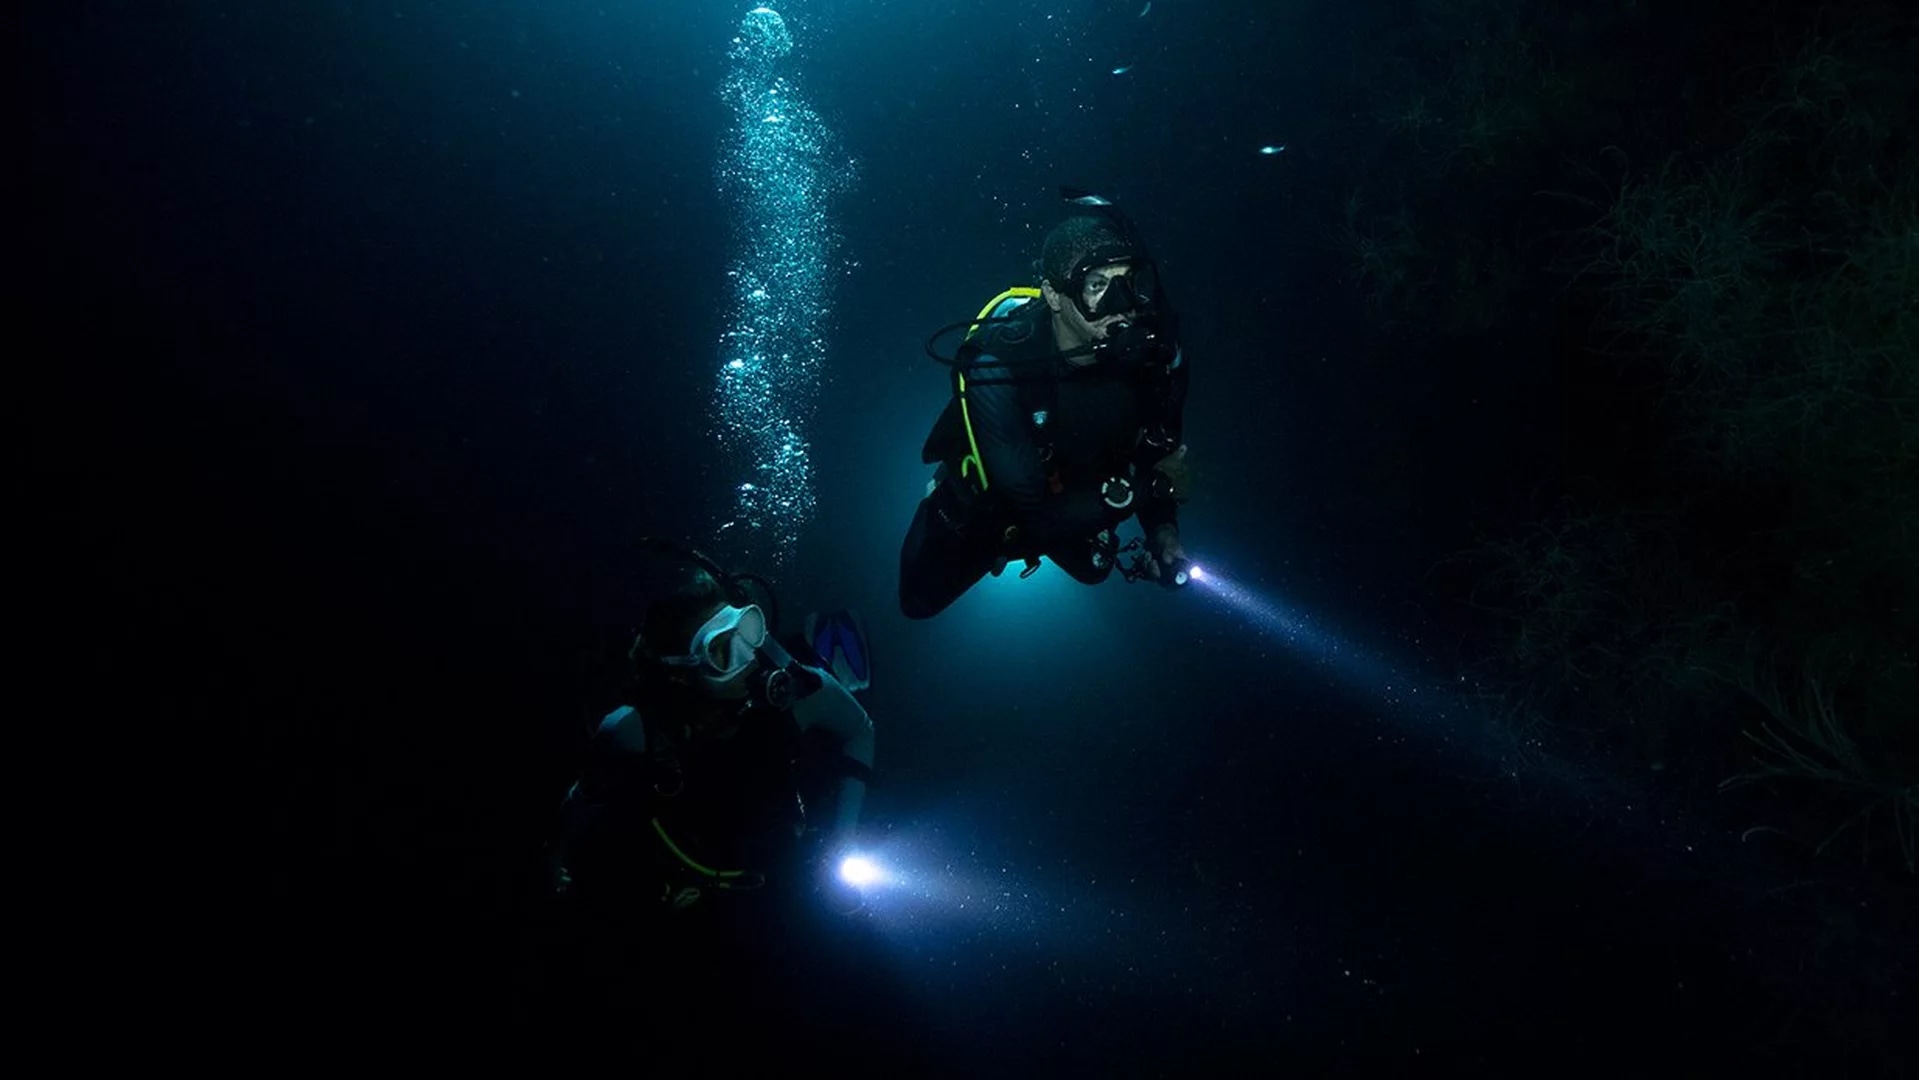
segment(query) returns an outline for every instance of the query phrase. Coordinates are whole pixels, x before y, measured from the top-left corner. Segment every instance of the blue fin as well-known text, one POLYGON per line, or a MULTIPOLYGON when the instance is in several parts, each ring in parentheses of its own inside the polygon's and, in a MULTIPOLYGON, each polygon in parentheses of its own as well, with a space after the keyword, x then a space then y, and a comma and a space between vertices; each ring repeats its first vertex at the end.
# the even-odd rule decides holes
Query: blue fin
POLYGON ((827 613, 812 613, 806 619, 806 638, 824 667, 850 692, 861 692, 870 686, 870 648, 863 621, 855 611, 843 609, 827 613))

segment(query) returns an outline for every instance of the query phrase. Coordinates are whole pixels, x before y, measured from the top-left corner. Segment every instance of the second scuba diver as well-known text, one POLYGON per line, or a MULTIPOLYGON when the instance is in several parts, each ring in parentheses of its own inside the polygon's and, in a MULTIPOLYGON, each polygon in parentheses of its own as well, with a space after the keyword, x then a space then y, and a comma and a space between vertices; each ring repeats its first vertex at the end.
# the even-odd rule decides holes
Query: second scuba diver
MULTIPOLYGON (((773 632, 778 612, 769 587, 755 576, 728 574, 698 552, 669 549, 687 564, 670 590, 650 603, 631 653, 633 679, 627 703, 606 714, 592 740, 582 776, 567 794, 552 856, 555 885, 638 913, 635 903, 674 913, 715 897, 752 893, 813 875, 832 890, 831 864, 852 845, 873 760, 875 737, 872 721, 835 670, 865 686, 863 628, 845 612, 810 620, 808 641, 793 641, 798 661, 773 632), (758 584, 765 606, 747 586, 758 584)), ((836 888, 834 900, 857 908, 857 892, 836 888)))
POLYGON ((941 612, 988 573, 999 574, 1012 560, 1025 563, 1024 577, 1046 557, 1082 583, 1101 584, 1118 566, 1129 580, 1142 575, 1169 585, 1184 585, 1190 568, 1179 535, 1177 508, 1190 494, 1182 435, 1188 371, 1156 265, 1131 224, 1109 200, 1065 188, 1061 194, 1076 212, 1048 234, 1037 266, 1040 286, 1009 289, 989 303, 977 319, 946 328, 967 332, 954 357, 941 356, 929 341, 927 352, 953 368, 954 395, 923 446, 922 461, 938 466, 901 549, 900 603, 905 616, 923 620, 941 612), (1130 569, 1123 566, 1118 526, 1137 515, 1145 551, 1130 569))

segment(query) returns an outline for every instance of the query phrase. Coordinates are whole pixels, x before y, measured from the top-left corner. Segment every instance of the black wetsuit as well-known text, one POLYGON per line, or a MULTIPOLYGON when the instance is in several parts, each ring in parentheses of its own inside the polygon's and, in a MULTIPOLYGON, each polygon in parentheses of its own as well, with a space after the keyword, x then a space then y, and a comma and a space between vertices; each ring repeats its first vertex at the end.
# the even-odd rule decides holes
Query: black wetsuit
POLYGON ((831 803, 833 814, 810 823, 837 838, 850 837, 858 820, 873 758, 874 728, 862 705, 827 672, 813 668, 821 687, 783 711, 754 706, 740 711, 729 734, 695 737, 684 725, 667 719, 678 711, 667 706, 646 717, 628 705, 607 713, 591 742, 580 781, 567 793, 553 856, 577 876, 602 878, 601 895, 649 892, 657 899, 664 884, 710 885, 687 871, 699 865, 766 871, 793 854, 794 826, 804 821, 804 806, 831 803))
POLYGON ((966 392, 972 431, 987 482, 985 492, 960 476, 959 458, 970 448, 952 404, 926 444, 924 460, 941 465, 932 491, 921 501, 901 551, 901 610, 911 619, 938 614, 1003 560, 1047 557, 1080 582, 1098 585, 1113 571, 1111 531, 1136 512, 1146 535, 1177 522, 1176 502, 1148 496, 1149 471, 1180 439, 1187 370, 1175 348, 1170 363, 1125 371, 1107 363, 1076 367, 1052 355, 1057 351, 1047 305, 1034 299, 1015 312, 1015 320, 983 331, 966 392), (1115 510, 1102 496, 1102 485, 1112 477, 1130 475, 1136 493, 1130 506, 1115 510), (992 361, 1033 361, 1015 368, 976 368, 992 361))
MULTIPOLYGON (((779 981, 810 966, 793 958, 811 936, 815 845, 796 833, 802 820, 827 827, 826 817, 809 818, 804 807, 834 804, 833 826, 843 830, 857 818, 857 801, 849 805, 844 757, 866 767, 872 760, 873 727, 863 708, 828 673, 820 672, 822 688, 784 711, 750 707, 737 714, 732 732, 695 737, 671 718, 686 715, 681 702, 648 694, 655 707, 647 718, 626 705, 606 715, 593 738, 580 781, 567 793, 548 869, 568 900, 539 925, 530 1006, 542 1011, 537 1018, 599 1053, 603 1038, 623 1051, 652 1035, 645 1058, 679 1072, 681 1050, 699 1057, 684 1064, 710 1067, 715 1047, 687 1036, 710 1028, 716 1000, 753 1016, 775 1006, 779 981)), ((830 1000, 834 983, 814 988, 818 1001, 830 1000)))

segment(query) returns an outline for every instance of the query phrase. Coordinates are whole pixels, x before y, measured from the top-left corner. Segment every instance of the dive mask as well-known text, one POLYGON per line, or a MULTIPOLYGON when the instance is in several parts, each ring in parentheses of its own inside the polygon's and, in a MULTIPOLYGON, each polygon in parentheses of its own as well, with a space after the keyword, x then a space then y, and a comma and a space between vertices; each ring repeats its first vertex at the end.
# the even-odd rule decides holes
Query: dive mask
POLYGON ((1130 247, 1109 245, 1096 249, 1076 264, 1068 275, 1063 290, 1089 322, 1117 315, 1140 312, 1152 305, 1157 294, 1157 270, 1151 260, 1130 247), (1122 264, 1129 268, 1127 273, 1109 275, 1105 271, 1122 264))
POLYGON ((743 607, 729 605, 722 608, 695 632, 686 655, 662 658, 670 666, 697 668, 700 679, 712 684, 725 683, 737 677, 751 666, 768 637, 768 622, 759 605, 749 604, 743 607))

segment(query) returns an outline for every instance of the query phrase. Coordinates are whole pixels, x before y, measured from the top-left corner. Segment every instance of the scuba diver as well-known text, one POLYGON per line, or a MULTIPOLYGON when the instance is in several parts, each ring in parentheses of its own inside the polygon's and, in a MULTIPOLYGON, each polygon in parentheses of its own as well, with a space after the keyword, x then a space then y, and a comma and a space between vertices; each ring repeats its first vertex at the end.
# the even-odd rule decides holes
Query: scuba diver
POLYGON ((754 904, 756 894, 804 892, 809 876, 843 913, 859 909, 859 893, 826 871, 851 847, 874 759, 873 722, 834 670, 863 688, 868 675, 864 627, 847 611, 811 618, 807 640, 793 639, 791 651, 776 635, 778 605, 771 587, 758 576, 729 573, 698 552, 648 540, 646 547, 674 556, 672 585, 649 604, 629 655, 633 667, 625 703, 604 716, 591 740, 582 774, 565 796, 557 838, 549 845, 549 878, 554 890, 624 922, 650 914, 683 927, 687 911, 754 904))
POLYGON ((976 319, 944 327, 927 342, 926 352, 951 368, 954 392, 923 446, 922 461, 937 466, 901 549, 900 604, 907 618, 924 619, 940 613, 988 573, 999 575, 1012 560, 1025 563, 1020 577, 1031 576, 1045 556, 1081 583, 1100 584, 1118 567, 1128 582, 1145 576, 1171 588, 1186 584, 1191 570, 1179 537, 1177 508, 1191 493, 1181 428, 1189 372, 1177 340, 1177 319, 1166 298, 1157 266, 1129 220, 1109 199, 1065 187, 1061 193, 1073 213, 1047 235, 1035 269, 1040 286, 1010 288, 991 301, 976 319), (1136 515, 1144 535, 1122 547, 1116 537, 1120 524, 1136 515), (964 330, 963 341, 950 357, 935 348, 943 336, 964 330))

